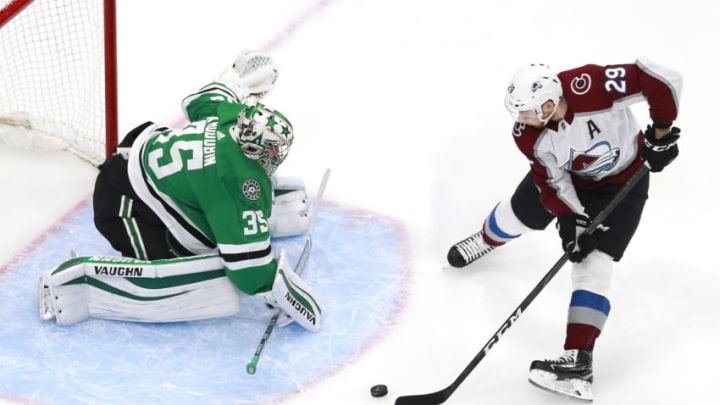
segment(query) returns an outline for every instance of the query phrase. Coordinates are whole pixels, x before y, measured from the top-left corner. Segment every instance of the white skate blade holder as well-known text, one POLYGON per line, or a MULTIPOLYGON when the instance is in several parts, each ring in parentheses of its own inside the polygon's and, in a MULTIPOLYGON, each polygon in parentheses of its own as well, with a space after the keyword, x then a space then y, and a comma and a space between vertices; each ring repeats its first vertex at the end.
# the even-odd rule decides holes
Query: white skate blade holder
POLYGON ((554 393, 558 395, 588 403, 594 402, 590 383, 586 381, 579 379, 558 380, 556 375, 542 370, 531 370, 528 379, 531 384, 546 391, 554 393))

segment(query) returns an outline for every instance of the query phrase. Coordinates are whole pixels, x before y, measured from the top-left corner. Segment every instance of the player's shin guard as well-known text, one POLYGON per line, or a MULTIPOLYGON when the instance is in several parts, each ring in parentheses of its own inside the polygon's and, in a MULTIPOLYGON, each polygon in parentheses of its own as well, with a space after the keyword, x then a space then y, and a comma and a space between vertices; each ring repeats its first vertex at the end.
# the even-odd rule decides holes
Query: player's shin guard
POLYGON ((296 322, 304 328, 311 331, 318 331, 320 327, 321 310, 315 294, 300 276, 293 272, 287 262, 285 253, 282 249, 277 257, 278 267, 272 289, 272 294, 277 302, 277 306, 291 317, 296 322))

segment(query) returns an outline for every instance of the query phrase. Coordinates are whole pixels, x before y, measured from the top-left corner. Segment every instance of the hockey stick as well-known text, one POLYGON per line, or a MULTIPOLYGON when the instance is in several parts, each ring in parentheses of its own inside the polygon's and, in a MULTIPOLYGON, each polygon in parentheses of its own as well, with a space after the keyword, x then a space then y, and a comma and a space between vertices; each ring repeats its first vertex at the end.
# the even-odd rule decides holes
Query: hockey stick
MULTIPOLYGON (((302 252, 294 269, 294 272, 299 275, 303 271, 309 257, 312 245, 312 241, 319 207, 330 175, 330 170, 328 167, 325 171, 316 197, 311 216, 307 239, 302 252)), ((255 374, 260 356, 264 348, 274 329, 281 314, 281 310, 277 310, 269 322, 252 359, 246 366, 247 373, 252 375, 255 374)))
MULTIPOLYGON (((401 396, 396 399, 395 405, 430 405, 441 404, 447 400, 507 331, 519 318, 532 302, 552 279, 569 259, 569 253, 565 252, 516 309, 512 313, 480 351, 453 382, 447 387, 439 391, 428 394, 401 396)), ((642 166, 617 193, 610 202, 595 218, 591 224, 584 232, 588 235, 592 234, 622 200, 649 171, 646 166, 642 166)))

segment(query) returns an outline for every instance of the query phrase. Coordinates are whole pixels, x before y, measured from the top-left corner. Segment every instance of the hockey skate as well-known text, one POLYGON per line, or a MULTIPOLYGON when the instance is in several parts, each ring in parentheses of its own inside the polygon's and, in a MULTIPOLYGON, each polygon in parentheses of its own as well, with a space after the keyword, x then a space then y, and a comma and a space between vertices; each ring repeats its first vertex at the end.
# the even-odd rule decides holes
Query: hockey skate
POLYGON ((466 266, 493 250, 495 246, 488 245, 483 238, 483 232, 482 230, 465 239, 452 246, 449 251, 447 257, 448 262, 452 267, 461 268, 466 266))
POLYGON ((529 382, 533 385, 544 390, 563 396, 587 402, 592 402, 593 398, 591 390, 591 385, 593 381, 592 362, 592 352, 585 350, 568 350, 559 359, 551 360, 536 360, 531 363, 529 375, 529 382))
POLYGON ((39 298, 39 313, 41 320, 46 321, 53 319, 55 315, 50 303, 52 298, 48 284, 45 277, 41 277, 39 281, 39 292, 38 290, 39 298))

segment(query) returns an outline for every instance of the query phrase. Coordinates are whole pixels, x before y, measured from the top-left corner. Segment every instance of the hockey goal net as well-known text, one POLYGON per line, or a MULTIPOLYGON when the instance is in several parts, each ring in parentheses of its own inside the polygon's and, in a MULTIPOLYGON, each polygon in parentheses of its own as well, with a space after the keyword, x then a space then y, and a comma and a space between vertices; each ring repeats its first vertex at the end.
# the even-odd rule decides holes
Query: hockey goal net
POLYGON ((0 142, 33 148, 63 148, 94 164, 101 163, 117 143, 117 92, 115 34, 115 0, 0 0, 0 142))

